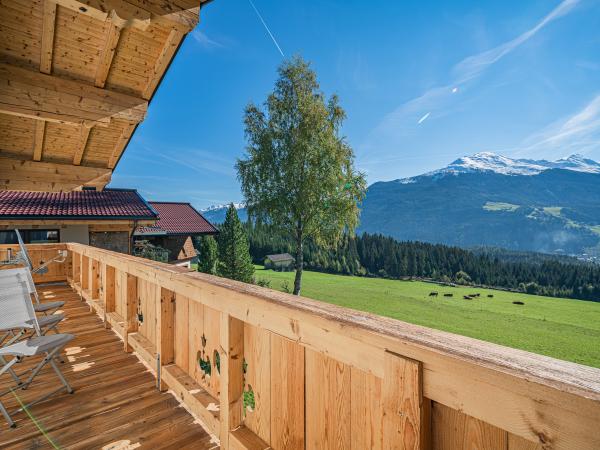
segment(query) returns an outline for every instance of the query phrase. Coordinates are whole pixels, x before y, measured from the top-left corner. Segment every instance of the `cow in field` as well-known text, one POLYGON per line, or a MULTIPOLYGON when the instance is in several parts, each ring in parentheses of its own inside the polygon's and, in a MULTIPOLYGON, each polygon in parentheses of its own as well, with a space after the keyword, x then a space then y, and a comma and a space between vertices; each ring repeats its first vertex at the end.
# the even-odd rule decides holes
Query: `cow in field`
POLYGON ((453 294, 451 293, 446 293, 445 292, 444 297, 453 297, 453 294))
POLYGON ((429 296, 432 297, 436 297, 438 296, 438 292, 430 292, 429 296))

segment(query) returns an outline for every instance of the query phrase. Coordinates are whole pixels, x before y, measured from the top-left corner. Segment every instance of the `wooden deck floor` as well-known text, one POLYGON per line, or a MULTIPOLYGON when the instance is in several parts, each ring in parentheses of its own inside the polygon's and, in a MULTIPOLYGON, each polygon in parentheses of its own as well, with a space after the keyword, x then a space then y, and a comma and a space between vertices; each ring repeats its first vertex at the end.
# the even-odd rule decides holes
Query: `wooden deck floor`
MULTIPOLYGON (((62 392, 31 408, 31 413, 45 431, 46 437, 23 411, 13 416, 17 424, 17 429, 10 429, 0 415, 0 448, 12 448, 37 449, 41 448, 88 449, 122 449, 131 448, 164 449, 207 449, 218 448, 211 438, 186 410, 181 407, 173 396, 168 393, 160 393, 155 387, 155 380, 134 355, 123 352, 123 343, 109 330, 105 329, 99 317, 89 311, 89 307, 67 285, 52 285, 37 288, 45 299, 63 299, 67 301, 63 311, 68 318, 60 325, 60 331, 77 336, 66 348, 65 362, 60 368, 76 392, 71 395, 62 392)), ((49 388, 55 389, 58 385, 54 374, 48 366, 37 378, 37 382, 25 391, 16 391, 25 402, 49 388)), ((11 395, 1 399, 8 408, 14 409, 17 400, 11 395)), ((0 390, 4 389, 10 378, 5 374, 0 381, 0 390)), ((26 367, 24 363, 16 366, 19 373, 26 367)))

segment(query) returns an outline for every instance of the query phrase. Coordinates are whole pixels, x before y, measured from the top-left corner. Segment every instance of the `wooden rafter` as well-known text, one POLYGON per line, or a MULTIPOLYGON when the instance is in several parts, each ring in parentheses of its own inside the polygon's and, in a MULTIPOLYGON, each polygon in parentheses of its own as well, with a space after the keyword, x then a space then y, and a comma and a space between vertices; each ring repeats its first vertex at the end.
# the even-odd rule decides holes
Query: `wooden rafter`
POLYGON ((80 137, 77 149, 73 159, 73 165, 79 166, 81 162, 85 148, 87 144, 91 129, 92 128, 82 124, 80 131, 80 137))
POLYGON ((95 86, 102 88, 104 87, 109 73, 112 62, 119 40, 121 32, 121 28, 117 26, 111 21, 108 24, 104 45, 101 55, 100 61, 97 68, 95 78, 95 86))
POLYGON ((35 127, 34 140, 34 144, 33 161, 40 161, 42 157, 43 146, 45 131, 45 121, 36 121, 34 125, 35 127))
POLYGON ((143 98, 150 98, 157 86, 163 74, 176 51, 185 33, 177 29, 172 29, 170 32, 168 37, 154 66, 151 78, 143 94, 143 98))
POLYGON ((0 157, 0 189, 17 190, 69 191, 86 186, 102 187, 109 182, 111 174, 111 169, 95 168, 65 164, 20 160, 0 157))
POLYGON ((52 65, 53 51, 56 17, 56 12, 57 6, 55 2, 51 0, 43 0, 44 2, 43 11, 44 9, 42 33, 40 59, 40 72, 47 74, 51 74, 52 65))
POLYGON ((147 100, 99 88, 77 81, 64 79, 0 63, 0 113, 70 124, 109 125, 111 118, 119 118, 135 122, 143 121, 147 108, 147 100))
POLYGON ((55 0, 60 5, 102 21, 111 20, 120 28, 133 27, 145 30, 153 19, 162 23, 170 22, 184 28, 189 32, 198 22, 198 0, 55 0))
POLYGON ((115 166, 119 158, 127 143, 135 129, 136 124, 130 124, 125 127, 121 133, 112 153, 107 166, 110 169, 114 169, 115 166))

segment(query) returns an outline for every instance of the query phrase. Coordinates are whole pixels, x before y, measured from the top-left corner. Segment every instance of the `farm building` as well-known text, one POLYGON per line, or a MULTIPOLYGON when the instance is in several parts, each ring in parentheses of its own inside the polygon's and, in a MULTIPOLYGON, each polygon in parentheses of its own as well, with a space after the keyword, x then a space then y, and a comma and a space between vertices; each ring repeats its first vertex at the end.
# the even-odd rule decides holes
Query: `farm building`
POLYGON ((155 225, 136 228, 133 238, 138 242, 144 240, 155 246, 168 251, 167 260, 173 264, 188 266, 197 260, 197 254, 193 244, 193 237, 218 234, 218 230, 209 222, 189 203, 173 202, 149 202, 150 206, 157 212, 159 217, 155 225))
POLYGON ((19 229, 26 244, 47 243, 75 242, 124 253, 131 253, 131 243, 133 232, 138 226, 152 226, 157 222, 158 214, 141 196, 135 189, 106 189, 99 191, 86 189, 80 191, 58 192, 0 191, 0 244, 14 244, 18 241, 13 229, 19 229))
POLYGON ((268 269, 279 270, 292 270, 293 266, 295 262, 295 258, 288 253, 268 255, 265 258, 264 266, 268 269))

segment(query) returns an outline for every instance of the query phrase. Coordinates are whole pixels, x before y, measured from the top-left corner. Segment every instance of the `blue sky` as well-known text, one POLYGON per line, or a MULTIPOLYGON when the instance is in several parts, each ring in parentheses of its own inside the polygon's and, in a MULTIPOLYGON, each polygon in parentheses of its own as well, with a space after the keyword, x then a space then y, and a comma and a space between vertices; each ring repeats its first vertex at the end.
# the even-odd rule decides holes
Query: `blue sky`
MULTIPOLYGON (((299 54, 311 61, 326 95, 338 93, 348 116, 342 131, 356 152, 358 168, 366 172, 369 183, 417 175, 443 166, 461 156, 487 150, 515 157, 556 159, 576 152, 600 161, 600 0, 469 1, 437 2, 325 0, 252 0, 285 56, 299 54)), ((139 126, 114 174, 111 186, 137 188, 149 200, 189 201, 197 207, 242 200, 234 168, 235 160, 244 154, 243 109, 248 102, 262 103, 272 88, 282 56, 248 0, 216 0, 201 10, 201 24, 187 37, 150 106, 145 122, 139 126)))

